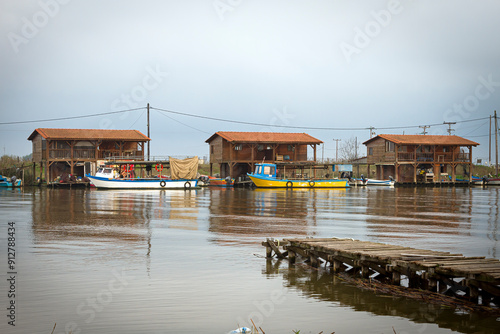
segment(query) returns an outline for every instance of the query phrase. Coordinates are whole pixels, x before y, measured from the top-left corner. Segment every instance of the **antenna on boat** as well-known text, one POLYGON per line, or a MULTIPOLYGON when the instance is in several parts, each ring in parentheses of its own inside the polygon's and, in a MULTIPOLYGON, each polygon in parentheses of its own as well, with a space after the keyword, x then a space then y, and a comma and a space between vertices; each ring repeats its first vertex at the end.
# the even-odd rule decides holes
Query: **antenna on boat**
POLYGON ((262 161, 262 165, 263 164, 265 160, 265 155, 262 161))

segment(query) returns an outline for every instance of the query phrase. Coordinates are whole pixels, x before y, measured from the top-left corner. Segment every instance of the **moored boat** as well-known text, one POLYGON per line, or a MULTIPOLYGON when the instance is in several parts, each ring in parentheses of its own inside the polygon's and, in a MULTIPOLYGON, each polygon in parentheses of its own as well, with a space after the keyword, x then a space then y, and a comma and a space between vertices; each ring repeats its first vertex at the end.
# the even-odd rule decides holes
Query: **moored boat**
POLYGON ((393 179, 387 180, 381 180, 371 179, 367 179, 365 184, 368 186, 394 186, 395 182, 393 179))
POLYGON ((14 175, 12 178, 7 178, 1 175, 0 176, 0 187, 19 187, 22 185, 22 181, 17 179, 14 175))
POLYGON ((153 177, 135 177, 134 165, 127 163, 122 165, 123 172, 120 175, 116 169, 109 166, 99 168, 94 176, 86 175, 94 187, 105 189, 189 189, 198 187, 198 180, 192 177, 196 176, 198 164, 198 157, 181 160, 172 158, 169 159, 170 163, 171 177, 160 175, 163 168, 163 164, 157 164, 155 168, 160 174, 153 177))
POLYGON ((229 176, 225 178, 219 178, 211 176, 202 175, 199 179, 200 183, 200 185, 205 186, 229 187, 233 187, 234 185, 235 180, 234 178, 230 178, 229 176))
POLYGON ((256 187, 265 188, 287 188, 291 189, 296 188, 345 188, 349 187, 348 180, 346 179, 300 179, 278 178, 276 172, 276 164, 263 163, 261 164, 256 164, 254 173, 249 173, 247 174, 255 185, 256 187))
POLYGON ((189 189, 197 187, 198 179, 175 179, 177 180, 156 177, 150 178, 112 178, 97 176, 93 176, 87 175, 90 181, 96 188, 109 189, 185 189, 189 189))

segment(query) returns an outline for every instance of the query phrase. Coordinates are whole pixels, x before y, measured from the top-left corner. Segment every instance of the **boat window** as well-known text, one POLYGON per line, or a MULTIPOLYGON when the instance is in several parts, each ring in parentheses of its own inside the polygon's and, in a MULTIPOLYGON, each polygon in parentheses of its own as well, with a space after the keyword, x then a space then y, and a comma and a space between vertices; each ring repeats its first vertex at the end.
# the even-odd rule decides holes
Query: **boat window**
POLYGON ((261 172, 262 166, 256 166, 255 170, 255 174, 261 174, 261 172))
POLYGON ((103 168, 98 168, 97 173, 102 173, 103 172, 103 168))
POLYGON ((275 170, 274 166, 265 166, 264 169, 264 174, 268 174, 270 175, 274 174, 274 168, 275 170))
POLYGON ((110 174, 114 171, 110 168, 106 168, 105 170, 104 168, 104 173, 109 173, 110 174))

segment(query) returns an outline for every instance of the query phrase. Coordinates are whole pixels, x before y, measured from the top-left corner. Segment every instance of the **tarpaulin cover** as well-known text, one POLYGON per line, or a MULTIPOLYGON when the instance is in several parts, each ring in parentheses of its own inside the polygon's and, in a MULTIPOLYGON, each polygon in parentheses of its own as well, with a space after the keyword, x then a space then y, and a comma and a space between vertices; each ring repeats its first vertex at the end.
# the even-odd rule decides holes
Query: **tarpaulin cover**
POLYGON ((171 179, 194 179, 197 177, 198 169, 198 156, 194 156, 196 157, 183 159, 184 160, 169 157, 171 173, 171 179))

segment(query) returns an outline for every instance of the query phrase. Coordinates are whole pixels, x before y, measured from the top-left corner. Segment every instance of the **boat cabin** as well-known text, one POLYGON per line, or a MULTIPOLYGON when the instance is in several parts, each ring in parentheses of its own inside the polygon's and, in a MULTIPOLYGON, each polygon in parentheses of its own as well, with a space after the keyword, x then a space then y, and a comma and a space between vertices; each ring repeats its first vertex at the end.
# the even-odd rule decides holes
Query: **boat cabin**
POLYGON ((96 177, 113 178, 117 178, 119 177, 119 173, 113 168, 107 167, 100 167, 102 168, 98 168, 97 172, 95 174, 96 177))
POLYGON ((254 174, 256 175, 268 177, 272 177, 276 178, 276 164, 268 164, 262 163, 264 164, 256 164, 255 166, 255 170, 254 174))

